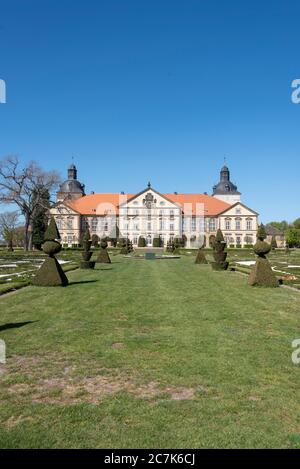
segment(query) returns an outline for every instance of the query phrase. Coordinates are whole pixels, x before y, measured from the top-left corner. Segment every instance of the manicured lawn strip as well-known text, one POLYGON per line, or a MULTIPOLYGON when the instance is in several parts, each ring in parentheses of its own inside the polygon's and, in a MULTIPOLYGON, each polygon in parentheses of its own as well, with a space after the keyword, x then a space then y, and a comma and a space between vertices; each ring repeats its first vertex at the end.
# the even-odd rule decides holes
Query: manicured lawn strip
POLYGON ((300 420, 299 413, 300 383, 299 368, 291 362, 291 341, 300 336, 299 318, 300 296, 295 292, 283 289, 254 288, 247 285, 247 278, 231 272, 213 272, 210 266, 195 265, 193 256, 170 261, 137 261, 115 256, 111 265, 97 265, 95 271, 74 271, 69 274, 70 285, 66 288, 49 288, 33 287, 0 299, 1 324, 32 322, 19 327, 0 330, 0 337, 6 341, 8 358, 5 372, 0 375, 0 447, 260 447, 300 447, 300 420), (90 403, 86 393, 79 390, 78 400, 62 398, 63 392, 52 385, 58 378, 72 384, 101 376, 112 382, 125 383, 116 393, 106 393, 97 400, 98 389, 90 390, 88 397, 95 396, 95 403, 90 403), (142 397, 129 389, 149 389, 149 383, 155 383, 162 393, 142 397), (170 395, 168 388, 193 391, 193 398, 178 400, 170 395), (49 383, 38 398, 34 390, 43 380, 49 383))

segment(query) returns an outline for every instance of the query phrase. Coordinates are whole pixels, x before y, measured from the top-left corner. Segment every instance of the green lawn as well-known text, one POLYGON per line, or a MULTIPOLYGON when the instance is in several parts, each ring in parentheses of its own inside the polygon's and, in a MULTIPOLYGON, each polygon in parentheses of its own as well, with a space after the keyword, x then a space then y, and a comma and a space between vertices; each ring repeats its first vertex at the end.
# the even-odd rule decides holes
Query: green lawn
POLYGON ((209 266, 194 265, 192 255, 176 260, 133 260, 115 256, 111 265, 98 265, 95 271, 76 270, 68 273, 70 284, 67 288, 44 288, 31 286, 0 298, 0 338, 5 340, 7 348, 7 365, 0 365, 0 448, 32 447, 161 447, 300 447, 300 367, 291 362, 292 340, 300 337, 300 294, 291 290, 254 288, 247 285, 247 278, 235 272, 213 272, 209 266))

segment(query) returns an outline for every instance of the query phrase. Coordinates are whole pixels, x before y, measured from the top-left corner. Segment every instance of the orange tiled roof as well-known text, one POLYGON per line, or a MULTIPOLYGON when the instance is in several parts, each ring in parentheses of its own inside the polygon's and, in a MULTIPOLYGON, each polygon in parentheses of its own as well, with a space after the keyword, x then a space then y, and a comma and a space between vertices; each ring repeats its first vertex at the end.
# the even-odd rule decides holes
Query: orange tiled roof
MULTIPOLYGON (((109 213, 109 209, 116 212, 114 213, 118 213, 118 205, 135 196, 132 194, 108 193, 100 193, 98 194, 90 194, 73 201, 65 201, 66 204, 79 213, 83 215, 104 215, 109 213)), ((188 204, 186 210, 192 210, 192 214, 196 214, 196 208, 197 204, 204 204, 204 216, 215 216, 230 207, 230 204, 224 202, 214 197, 204 194, 175 194, 161 194, 165 197, 173 202, 179 204, 184 210, 184 204, 188 204)))
POLYGON ((75 210, 81 214, 88 215, 103 215, 107 214, 110 209, 115 210, 118 214, 118 207, 120 203, 127 200, 133 196, 133 194, 107 193, 97 193, 84 196, 73 201, 66 201, 65 203, 75 210))
POLYGON ((230 207, 230 204, 213 197, 206 194, 164 194, 165 197, 178 204, 184 209, 184 204, 190 204, 185 208, 188 210, 192 209, 192 214, 195 215, 196 213, 196 208, 197 204, 204 204, 204 216, 213 216, 218 214, 230 207))

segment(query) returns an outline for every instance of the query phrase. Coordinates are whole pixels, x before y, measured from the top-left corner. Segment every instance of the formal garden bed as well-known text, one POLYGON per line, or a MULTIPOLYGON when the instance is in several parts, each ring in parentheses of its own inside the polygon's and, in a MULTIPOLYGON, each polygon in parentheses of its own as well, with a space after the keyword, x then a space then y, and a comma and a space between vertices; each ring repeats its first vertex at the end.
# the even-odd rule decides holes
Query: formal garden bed
MULTIPOLYGON (((10 253, 4 251, 0 251, 0 295, 30 285, 36 273, 45 260, 45 255, 39 251, 29 252, 18 251, 10 253)), ((77 259, 72 256, 66 256, 62 253, 59 257, 59 262, 62 266, 63 270, 66 272, 73 270, 78 267, 77 259)))

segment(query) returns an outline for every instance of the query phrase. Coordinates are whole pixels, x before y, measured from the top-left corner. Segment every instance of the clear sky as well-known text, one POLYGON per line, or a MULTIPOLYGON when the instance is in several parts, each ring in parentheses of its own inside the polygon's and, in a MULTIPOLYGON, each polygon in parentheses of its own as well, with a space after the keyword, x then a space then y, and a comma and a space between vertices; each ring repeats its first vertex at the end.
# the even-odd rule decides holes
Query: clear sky
POLYGON ((300 77, 299 30, 300 4, 294 1, 168 0, 0 0, 0 78, 5 80, 7 88, 7 104, 0 104, 0 159, 8 154, 17 154, 26 161, 34 158, 46 169, 58 169, 64 177, 73 154, 80 180, 86 184, 87 192, 137 192, 143 189, 149 180, 159 192, 209 192, 216 181, 225 155, 234 181, 242 193, 242 201, 259 212, 263 223, 278 218, 292 220, 300 216, 299 198, 300 150, 300 106, 291 102, 291 81, 300 77))

